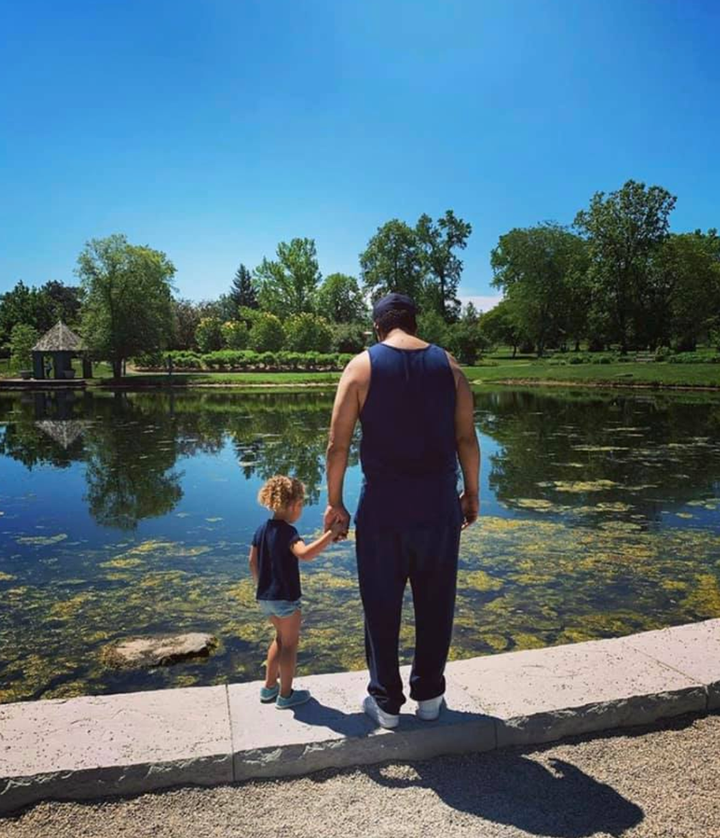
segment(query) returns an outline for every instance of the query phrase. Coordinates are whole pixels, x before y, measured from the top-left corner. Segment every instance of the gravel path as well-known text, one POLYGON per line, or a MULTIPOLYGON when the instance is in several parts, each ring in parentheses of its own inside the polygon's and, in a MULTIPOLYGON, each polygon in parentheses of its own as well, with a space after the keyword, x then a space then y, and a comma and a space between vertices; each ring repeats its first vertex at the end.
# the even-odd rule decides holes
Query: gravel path
POLYGON ((651 730, 573 740, 532 750, 511 749, 485 754, 321 773, 300 779, 258 782, 207 789, 187 788, 98 803, 42 803, 17 816, 0 820, 0 838, 225 838, 229 836, 335 838, 391 836, 471 836, 515 838, 522 836, 553 836, 573 838, 609 836, 687 838, 720 838, 720 714, 700 719, 682 719, 651 730))

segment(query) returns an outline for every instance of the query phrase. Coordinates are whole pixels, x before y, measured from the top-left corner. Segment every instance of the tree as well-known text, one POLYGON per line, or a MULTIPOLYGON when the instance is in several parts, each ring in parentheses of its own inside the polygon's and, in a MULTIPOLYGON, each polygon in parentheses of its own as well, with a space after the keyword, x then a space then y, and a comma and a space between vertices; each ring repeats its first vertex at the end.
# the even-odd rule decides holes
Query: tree
POLYGON ((594 194, 588 209, 577 213, 574 224, 587 238, 591 262, 590 273, 595 303, 609 312, 615 337, 620 343, 622 351, 626 352, 632 336, 631 329, 641 338, 643 329, 642 324, 648 313, 642 311, 641 303, 647 292, 647 285, 650 278, 652 259, 659 245, 668 237, 669 217, 677 199, 664 188, 628 180, 621 189, 606 196, 602 191, 594 194))
POLYGON ((425 283, 424 255, 416 231, 404 222, 394 219, 385 223, 370 240, 365 250, 360 256, 361 274, 364 286, 369 293, 373 302, 391 292, 405 293, 417 301, 422 299, 425 283))
POLYGON ((478 313, 471 301, 463 310, 459 321, 448 326, 448 342, 447 347, 461 364, 473 364, 479 355, 488 348, 490 341, 480 327, 482 315, 478 313))
POLYGON ((162 349, 172 336, 173 328, 172 286, 171 281, 176 269, 166 255, 147 246, 131 245, 124 235, 116 234, 103 239, 94 239, 88 242, 78 258, 77 274, 80 278, 85 298, 82 316, 82 330, 86 343, 95 356, 110 360, 115 378, 121 377, 123 361, 129 357, 162 349))
POLYGON ((354 277, 339 273, 334 273, 327 276, 318 289, 316 297, 316 312, 335 323, 354 323, 365 320, 369 315, 357 281, 354 277))
POLYGON ((651 288, 652 294, 646 305, 652 316, 652 323, 655 328, 653 345, 669 345, 672 339, 680 351, 695 351, 699 338, 708 336, 711 331, 720 325, 720 240, 715 229, 710 229, 707 233, 697 230, 692 233, 672 234, 663 242, 655 260, 651 288))
POLYGON ((455 216, 453 210, 448 210, 436 223, 426 214, 421 215, 416 226, 416 232, 424 260, 429 285, 434 284, 433 290, 437 309, 446 321, 451 322, 456 319, 461 306, 457 298, 457 290, 462 272, 463 264, 453 250, 464 249, 472 230, 471 225, 455 216))
POLYGON ((45 283, 39 290, 40 294, 47 309, 51 326, 59 320, 73 325, 78 321, 81 307, 80 288, 76 286, 68 286, 61 282, 52 280, 45 283))
POLYGON ((252 279, 251 272, 241 263, 235 274, 229 294, 229 296, 237 309, 243 307, 253 309, 258 309, 257 294, 252 279))
POLYGON ((356 323, 342 323, 333 325, 332 329, 333 333, 332 351, 339 353, 350 353, 355 354, 361 352, 366 348, 369 336, 365 334, 366 329, 361 325, 356 323))
POLYGON ((308 313, 304 313, 290 318, 285 322, 286 344, 288 349, 298 352, 308 352, 312 351, 326 353, 330 351, 332 345, 333 333, 329 323, 325 318, 308 313))
POLYGON ((26 286, 20 279, 11 290, 0 296, 0 344, 7 342, 10 338, 13 329, 16 325, 21 324, 42 328, 43 324, 39 323, 39 313, 40 303, 37 290, 26 286))
POLYGON ((313 311, 316 290, 321 279, 314 240, 306 238, 293 238, 290 243, 281 242, 277 248, 277 261, 264 260, 255 270, 255 281, 258 289, 257 297, 260 308, 282 318, 300 313, 313 311))
POLYGON ((36 329, 23 323, 19 323, 13 327, 11 334, 10 344, 11 365, 16 369, 28 369, 32 368, 32 348, 38 341, 39 335, 36 329))
POLYGON ((274 314, 267 312, 263 312, 256 319, 250 331, 249 338, 250 345, 255 351, 262 352, 268 351, 273 352, 282 350, 285 343, 285 331, 281 320, 274 314))
POLYGON ((554 222, 547 222, 534 227, 514 229, 500 237, 498 245, 491 253, 491 263, 494 273, 492 285, 503 290, 507 298, 513 301, 516 320, 526 337, 536 345, 539 357, 549 344, 564 340, 568 332, 571 313, 571 288, 584 275, 586 268, 586 244, 580 237, 554 222))
POLYGON ((200 321, 196 330, 195 337, 200 353, 208 353, 222 349, 223 344, 222 323, 219 318, 213 317, 203 317, 200 321))
POLYGON ((434 309, 430 309, 419 314, 417 320, 418 332, 418 336, 425 341, 441 346, 446 346, 448 341, 448 331, 447 326, 441 314, 434 309))
POLYGON ((244 322, 238 321, 227 321, 221 325, 222 344, 228 349, 239 350, 244 349, 248 347, 249 333, 247 327, 244 322))
POLYGON ((180 350, 193 350, 197 348, 196 337, 196 331, 201 319, 201 314, 198 305, 191 300, 180 298, 173 300, 174 324, 174 337, 172 348, 180 350))
POLYGON ((480 330, 487 339, 488 343, 495 346, 504 345, 512 347, 515 358, 519 344, 526 338, 518 324, 518 318, 512 301, 508 299, 503 299, 491 309, 482 315, 480 323, 480 330))

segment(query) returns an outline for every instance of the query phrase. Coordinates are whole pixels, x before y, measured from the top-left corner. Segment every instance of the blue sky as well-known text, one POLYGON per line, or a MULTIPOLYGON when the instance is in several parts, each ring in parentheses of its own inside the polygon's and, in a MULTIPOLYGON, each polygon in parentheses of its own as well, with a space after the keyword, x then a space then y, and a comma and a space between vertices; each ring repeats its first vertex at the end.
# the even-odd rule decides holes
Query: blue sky
POLYGON ((710 0, 316 0, 25 0, 0 6, 0 293, 20 279, 35 285, 54 278, 71 283, 76 256, 87 239, 117 232, 167 252, 177 267, 176 283, 180 294, 200 300, 226 291, 239 261, 253 267, 281 241, 300 235, 316 238, 322 272, 358 272, 357 257, 378 225, 395 216, 413 223, 422 212, 439 217, 448 207, 473 224, 460 293, 467 296, 491 297, 489 252, 504 231, 550 218, 568 224, 596 190, 613 190, 630 178, 663 185, 679 197, 672 223, 675 231, 720 225, 719 3, 710 0))

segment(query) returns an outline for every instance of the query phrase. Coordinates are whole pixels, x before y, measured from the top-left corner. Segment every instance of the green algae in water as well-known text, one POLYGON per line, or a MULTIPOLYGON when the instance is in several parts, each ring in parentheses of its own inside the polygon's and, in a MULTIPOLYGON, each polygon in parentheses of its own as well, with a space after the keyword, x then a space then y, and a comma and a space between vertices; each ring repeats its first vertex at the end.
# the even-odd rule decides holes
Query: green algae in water
POLYGON ((59 534, 52 536, 23 536, 15 538, 18 544, 25 544, 39 546, 47 546, 57 544, 67 539, 68 538, 67 534, 59 534))

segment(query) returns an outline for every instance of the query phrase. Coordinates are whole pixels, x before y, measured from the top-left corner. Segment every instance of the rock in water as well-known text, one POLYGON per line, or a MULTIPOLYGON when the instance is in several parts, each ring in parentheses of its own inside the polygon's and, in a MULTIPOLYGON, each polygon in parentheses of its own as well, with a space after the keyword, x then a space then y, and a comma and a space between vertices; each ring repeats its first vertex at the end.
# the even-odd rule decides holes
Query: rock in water
POLYGON ((101 658, 105 664, 117 668, 136 668, 169 665, 193 657, 207 657, 218 644, 217 638, 209 634, 197 633, 187 633, 179 635, 161 635, 129 639, 102 649, 101 658))

